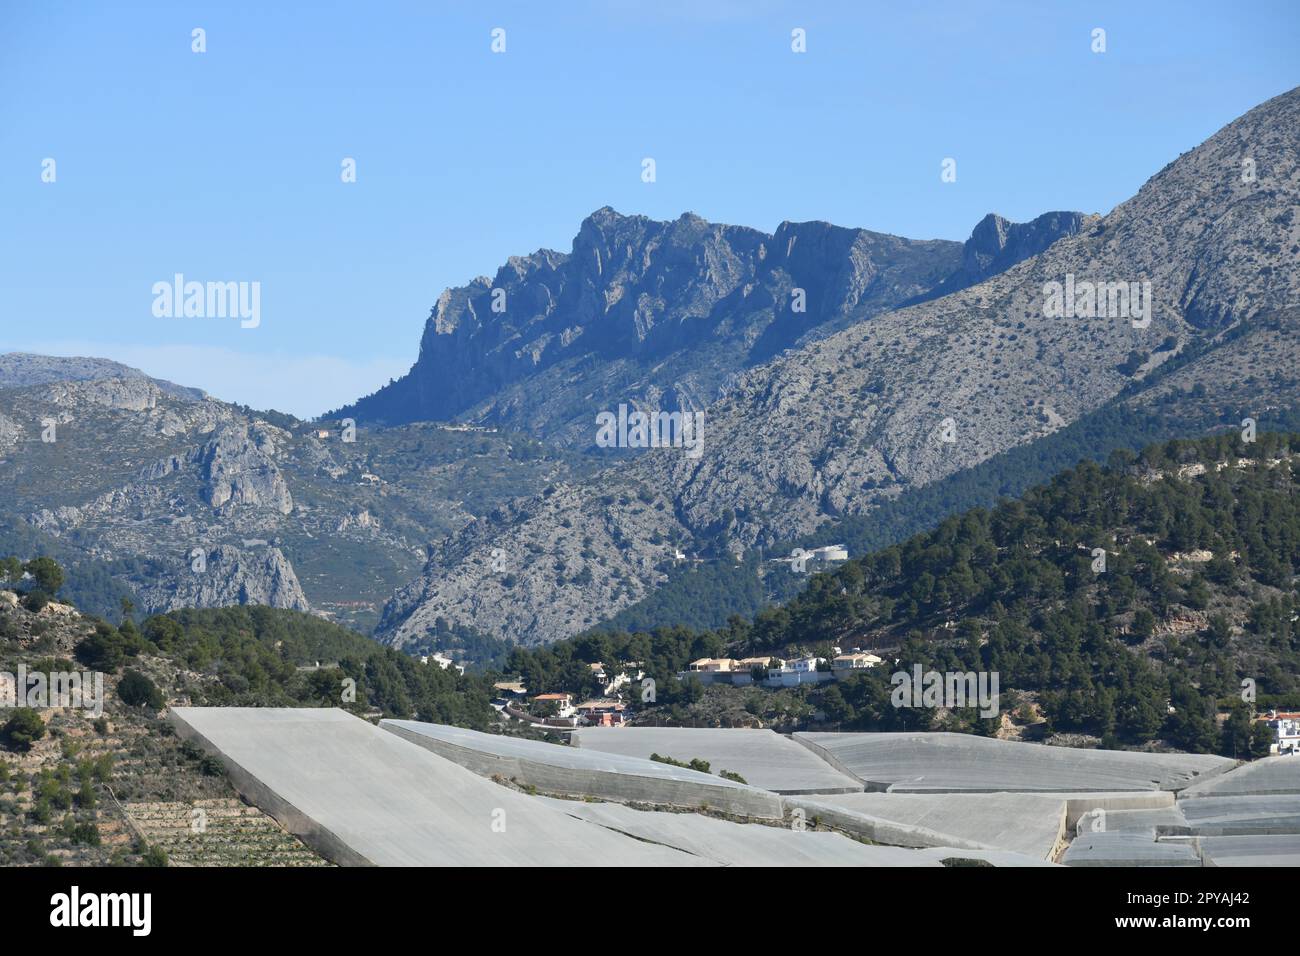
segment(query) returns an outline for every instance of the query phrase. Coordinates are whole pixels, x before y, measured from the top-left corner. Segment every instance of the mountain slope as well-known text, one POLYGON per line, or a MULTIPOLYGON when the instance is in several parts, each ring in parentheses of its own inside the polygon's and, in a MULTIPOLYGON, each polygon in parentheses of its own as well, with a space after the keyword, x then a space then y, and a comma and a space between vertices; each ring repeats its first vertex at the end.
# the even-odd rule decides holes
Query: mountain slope
POLYGON ((581 485, 563 486, 471 525, 436 548, 423 578, 402 589, 386 609, 380 632, 399 644, 428 631, 436 617, 465 621, 515 641, 546 641, 574 632, 637 601, 664 580, 678 541, 723 552, 804 535, 825 521, 868 512, 878 504, 1056 431, 1141 385, 1161 364, 1216 349, 1224 332, 1300 302, 1293 262, 1300 247, 1300 170, 1300 91, 1293 90, 1259 106, 1153 176, 1137 195, 1077 235, 1064 238, 999 276, 937 300, 878 315, 748 372, 708 414, 703 457, 692 459, 673 449, 657 449, 581 485), (1047 284, 1074 282, 1151 284, 1144 315, 1048 316, 1047 284), (488 556, 495 551, 509 558, 511 573, 495 572, 488 556), (1245 159, 1254 161, 1255 179, 1242 176, 1245 159))

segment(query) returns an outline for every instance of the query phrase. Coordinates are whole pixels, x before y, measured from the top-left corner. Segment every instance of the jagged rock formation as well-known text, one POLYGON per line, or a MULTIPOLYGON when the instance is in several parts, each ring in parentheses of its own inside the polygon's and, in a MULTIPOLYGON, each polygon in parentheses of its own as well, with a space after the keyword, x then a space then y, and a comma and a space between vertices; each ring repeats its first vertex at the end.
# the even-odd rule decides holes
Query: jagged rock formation
POLYGON ((1098 219, 1078 212, 1055 211, 1045 213, 1026 223, 1015 223, 993 213, 989 214, 977 224, 964 245, 961 266, 934 289, 919 297, 918 301, 928 301, 971 286, 1006 271, 1018 263, 1043 252, 1059 239, 1079 233, 1087 224, 1098 219))
MULTIPOLYGON (((698 459, 660 448, 574 488, 564 488, 465 530, 434 549, 423 579, 400 592, 385 612, 383 635, 397 644, 427 632, 439 615, 525 642, 551 640, 579 630, 595 605, 608 615, 657 584, 672 540, 722 537, 738 547, 806 534, 824 520, 868 511, 877 503, 1047 434, 1135 388, 1160 364, 1194 347, 1205 371, 1226 329, 1263 320, 1300 301, 1300 278, 1293 266, 1300 251, 1300 168, 1300 91, 1293 90, 1257 107, 1157 173, 1130 201, 999 275, 946 297, 873 317, 750 371, 708 412, 704 455, 698 459), (1146 314, 1124 314, 1117 295, 1059 316, 1049 308, 1049 283, 1151 283, 1146 314), (476 556, 493 548, 531 564, 526 580, 484 574, 476 556), (553 554, 567 554, 576 540, 582 563, 552 572, 553 554), (632 520, 617 504, 630 490, 646 512, 632 520)), ((1267 354, 1254 357, 1258 368, 1268 368, 1267 354)))
MULTIPOLYGON (((287 485, 273 460, 275 445, 269 429, 230 424, 219 427, 210 440, 194 453, 193 460, 199 467, 203 476, 205 501, 214 508, 242 505, 272 508, 285 516, 293 510, 293 501, 287 485)), ((172 463, 169 459, 163 466, 169 470, 172 463)))
POLYGON ((167 394, 152 380, 141 378, 128 379, 98 379, 65 383, 61 382, 49 384, 45 390, 46 399, 57 406, 73 406, 81 402, 92 403, 106 408, 138 412, 144 412, 155 408, 160 398, 167 394))
POLYGON ((578 446, 593 444, 595 410, 629 402, 671 410, 704 408, 728 389, 735 374, 811 337, 827 334, 890 308, 929 289, 958 266, 960 247, 951 241, 917 241, 820 222, 782 223, 772 235, 748 228, 710 223, 689 213, 670 223, 619 214, 606 206, 584 220, 569 255, 549 250, 511 259, 495 275, 443 293, 432 310, 421 343, 419 360, 406 377, 339 413, 363 420, 399 421, 460 419, 515 428, 578 446))
POLYGON ((329 422, 317 427, 274 415, 275 424, 236 406, 170 393, 140 374, 121 379, 87 378, 0 389, 0 552, 28 557, 54 550, 66 565, 95 561, 99 583, 78 597, 109 601, 86 608, 100 614, 115 614, 117 602, 101 585, 105 577, 131 590, 140 611, 259 602, 282 608, 313 609, 368 632, 394 589, 418 574, 427 541, 443 536, 510 495, 534 491, 569 472, 569 464, 525 437, 455 432, 427 424, 380 431, 361 429, 349 444, 329 422), (212 556, 205 576, 194 576, 188 556, 196 549, 212 556))
POLYGON ((751 228, 714 224, 688 213, 672 223, 622 215, 605 206, 584 220, 568 254, 547 250, 509 260, 496 274, 441 293, 426 324, 419 359, 407 376, 336 414, 383 421, 459 419, 523 429, 555 441, 583 447, 593 443, 595 412, 623 403, 663 410, 701 410, 727 393, 740 373, 781 353, 903 304, 968 286, 1045 249, 1059 237, 1076 233, 1085 218, 1081 213, 1052 212, 1022 225, 987 216, 963 248, 949 241, 917 241, 820 222, 782 223, 772 235, 751 228))

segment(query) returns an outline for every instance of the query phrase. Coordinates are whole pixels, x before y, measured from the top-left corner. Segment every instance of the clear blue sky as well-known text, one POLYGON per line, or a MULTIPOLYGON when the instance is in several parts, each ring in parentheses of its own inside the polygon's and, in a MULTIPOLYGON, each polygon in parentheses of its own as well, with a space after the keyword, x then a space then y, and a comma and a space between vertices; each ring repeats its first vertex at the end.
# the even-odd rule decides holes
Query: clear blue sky
POLYGON ((440 289, 495 271, 507 255, 568 247, 581 219, 601 205, 667 219, 690 210, 712 220, 772 229, 782 220, 821 219, 919 238, 960 239, 989 210, 1020 220, 1054 208, 1107 212, 1163 165, 1257 103, 1297 85, 1300 9, 1295 0, 1224 2, 779 2, 772 0, 612 0, 607 2, 106 3, 0 0, 0 348, 111 356, 232 400, 309 415, 373 389, 414 361, 424 320, 440 289), (260 281, 262 322, 255 330, 230 321, 154 318, 151 285, 178 272, 196 280, 260 281), (343 157, 357 160, 358 183, 339 182, 343 157), (807 30, 807 54, 790 52, 793 27, 807 30), (939 181, 944 157, 958 160, 956 184, 939 181), (1092 28, 1107 30, 1107 53, 1090 51, 1092 28), (657 160, 657 183, 641 182, 641 159, 657 160), (506 29, 506 53, 490 52, 492 28, 506 29), (194 27, 206 29, 207 53, 190 52, 194 27), (57 182, 40 182, 46 157, 57 161, 57 182))

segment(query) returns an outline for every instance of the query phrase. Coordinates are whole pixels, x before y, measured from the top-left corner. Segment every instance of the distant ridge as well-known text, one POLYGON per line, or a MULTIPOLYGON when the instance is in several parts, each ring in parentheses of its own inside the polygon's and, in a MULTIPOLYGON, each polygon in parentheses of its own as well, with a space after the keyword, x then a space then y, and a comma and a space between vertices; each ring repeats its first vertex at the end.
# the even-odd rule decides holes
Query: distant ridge
POLYGON ((21 352, 0 353, 0 388, 22 388, 56 383, 114 379, 151 381, 165 393, 177 398, 200 401, 208 396, 201 389, 182 386, 166 380, 152 378, 140 370, 108 359, 89 357, 60 357, 21 352))

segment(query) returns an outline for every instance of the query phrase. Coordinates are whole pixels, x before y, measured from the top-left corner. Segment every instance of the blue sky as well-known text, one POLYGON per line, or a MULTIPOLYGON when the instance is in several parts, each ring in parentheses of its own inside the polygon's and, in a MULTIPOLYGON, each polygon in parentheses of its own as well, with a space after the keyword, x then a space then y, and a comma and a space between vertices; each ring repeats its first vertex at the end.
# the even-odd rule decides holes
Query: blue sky
POLYGON ((1293 0, 1236 5, 1219 2, 788 3, 772 0, 610 0, 606 2, 224 3, 0 0, 0 349, 108 356, 232 400, 311 416, 375 388, 411 365, 429 307, 442 289, 494 271, 507 256, 547 247, 567 250, 581 220, 600 205, 666 219, 690 210, 710 219, 772 230, 783 220, 821 219, 919 238, 963 239, 987 211, 1022 220, 1054 208, 1106 212, 1172 159, 1253 106, 1296 85, 1300 8, 1293 0), (261 324, 154 316, 152 287, 179 272, 193 280, 261 282, 261 324), (940 163, 957 159, 957 183, 940 182, 940 163), (641 182, 642 158, 656 159, 657 182, 641 182), (357 161, 357 182, 339 180, 344 157, 357 161), (807 53, 792 54, 790 34, 806 29, 807 53), (506 29, 505 53, 489 49, 495 26, 506 29), (206 30, 207 52, 190 51, 195 27, 206 30), (1095 27, 1106 29, 1106 53, 1090 50, 1095 27), (55 159, 56 182, 40 180, 46 158, 55 159))

